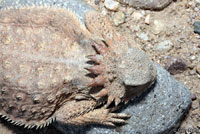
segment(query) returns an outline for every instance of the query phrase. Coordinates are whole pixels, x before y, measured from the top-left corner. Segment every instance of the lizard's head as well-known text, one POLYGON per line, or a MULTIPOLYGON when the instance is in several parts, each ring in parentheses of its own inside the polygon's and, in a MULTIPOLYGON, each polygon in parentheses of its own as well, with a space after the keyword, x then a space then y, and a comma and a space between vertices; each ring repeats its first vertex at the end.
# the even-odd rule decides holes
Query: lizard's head
POLYGON ((111 104, 114 101, 116 105, 123 101, 127 102, 129 100, 134 98, 141 93, 146 89, 152 85, 155 80, 156 76, 156 71, 152 62, 148 57, 143 51, 136 48, 127 47, 123 46, 113 47, 107 46, 103 43, 94 43, 93 45, 96 50, 98 54, 93 56, 89 56, 88 58, 96 63, 98 63, 98 65, 93 66, 86 68, 88 70, 98 75, 96 76, 89 86, 91 87, 98 86, 103 86, 104 88, 94 96, 97 98, 105 96, 108 96, 107 106, 111 104))

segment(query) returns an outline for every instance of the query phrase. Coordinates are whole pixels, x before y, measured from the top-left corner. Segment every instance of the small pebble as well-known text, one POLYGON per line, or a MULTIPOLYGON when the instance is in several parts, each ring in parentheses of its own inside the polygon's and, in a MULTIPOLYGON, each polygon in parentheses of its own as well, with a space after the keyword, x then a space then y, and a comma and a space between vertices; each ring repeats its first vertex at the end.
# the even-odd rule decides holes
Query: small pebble
POLYGON ((165 31, 166 27, 164 23, 160 20, 154 20, 153 25, 154 23, 153 27, 154 31, 154 34, 158 34, 163 31, 165 31))
POLYGON ((194 10, 195 12, 199 12, 199 8, 197 7, 195 7, 194 10))
POLYGON ((199 109, 194 109, 193 111, 192 109, 192 114, 195 115, 199 114, 199 109))
POLYGON ((144 9, 143 11, 142 9, 141 14, 144 15, 146 14, 144 9))
POLYGON ((159 43, 157 46, 156 50, 159 51, 163 52, 167 52, 172 49, 173 44, 172 43, 171 41, 167 40, 164 41, 159 43))
POLYGON ((195 57, 197 56, 193 55, 191 57, 190 55, 190 60, 193 61, 197 58, 195 57))
POLYGON ((101 13, 105 16, 106 16, 108 12, 106 8, 102 8, 102 9, 101 13))
POLYGON ((198 34, 200 34, 200 21, 196 22, 194 24, 194 32, 198 34))
POLYGON ((194 110, 198 108, 199 108, 199 102, 197 101, 193 101, 192 106, 193 111, 194 110))
POLYGON ((132 31, 137 32, 140 30, 140 25, 131 25, 130 28, 132 31))
MULTIPOLYGON (((198 129, 200 129, 200 123, 199 121, 197 125, 198 129)), ((198 131, 197 130, 197 132, 198 132, 198 131)))
POLYGON ((191 94, 191 97, 192 101, 196 100, 197 98, 195 94, 191 94))
POLYGON ((101 0, 96 0, 94 1, 95 5, 98 5, 99 4, 101 0))
POLYGON ((199 75, 200 73, 200 61, 197 65, 197 66, 196 70, 199 75))
POLYGON ((145 20, 145 24, 149 25, 150 23, 150 14, 146 16, 145 20))
POLYGON ((171 57, 168 57, 167 62, 165 66, 166 70, 168 70, 168 72, 171 72, 169 73, 174 75, 175 74, 181 73, 187 69, 187 66, 185 62, 182 58, 173 56, 169 56, 171 57))
POLYGON ((120 24, 124 23, 125 19, 125 14, 124 13, 120 11, 121 12, 116 12, 113 17, 113 21, 115 25, 115 26, 119 26, 120 24))
POLYGON ((143 40, 146 41, 150 40, 149 39, 146 33, 140 33, 142 34, 138 34, 138 37, 143 40))
POLYGON ((136 20, 140 20, 143 16, 142 14, 138 12, 134 12, 132 15, 133 20, 138 21, 136 20))
POLYGON ((200 80, 200 74, 197 74, 197 76, 200 80))
POLYGON ((119 7, 119 2, 112 0, 105 0, 104 5, 107 9, 114 11, 117 11, 119 7))
POLYGON ((190 72, 189 70, 189 75, 195 75, 196 73, 196 71, 195 70, 191 70, 190 72))

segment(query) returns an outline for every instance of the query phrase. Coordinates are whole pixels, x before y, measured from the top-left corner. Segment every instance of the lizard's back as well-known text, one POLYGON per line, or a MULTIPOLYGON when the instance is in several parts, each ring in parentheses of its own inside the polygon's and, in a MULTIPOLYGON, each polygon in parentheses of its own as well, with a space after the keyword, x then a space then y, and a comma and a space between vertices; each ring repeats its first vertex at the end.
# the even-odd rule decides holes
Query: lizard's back
MULTIPOLYGON (((13 7, 13 8, 0 11, 0 74, 0 114, 9 118, 17 122, 23 122, 23 125, 27 120, 27 125, 34 124, 41 124, 52 115, 56 106, 56 102, 51 102, 57 99, 57 95, 61 94, 63 88, 65 83, 73 82, 79 86, 83 86, 88 84, 86 81, 90 79, 85 76, 88 72, 84 68, 87 60, 86 56, 93 52, 93 48, 88 45, 87 40, 89 33, 84 26, 81 19, 80 14, 74 14, 73 10, 69 10, 57 7, 58 8, 52 7, 48 8, 43 5, 35 7, 30 5, 27 7, 13 7), (84 78, 84 82, 80 80, 83 76, 84 78)), ((69 89, 69 92, 74 92, 69 89)), ((19 1, 23 3, 23 0, 19 1)))

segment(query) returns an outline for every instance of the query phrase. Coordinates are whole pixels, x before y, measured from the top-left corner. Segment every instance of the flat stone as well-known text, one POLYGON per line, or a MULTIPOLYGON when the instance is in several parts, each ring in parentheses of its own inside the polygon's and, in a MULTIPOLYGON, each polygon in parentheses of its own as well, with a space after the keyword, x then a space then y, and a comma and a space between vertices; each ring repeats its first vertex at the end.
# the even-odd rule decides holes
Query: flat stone
POLYGON ((79 133, 90 134, 116 134, 120 133, 125 134, 172 134, 175 128, 179 126, 181 120, 188 111, 190 107, 191 103, 191 95, 189 89, 187 88, 176 80, 161 66, 156 64, 157 72, 158 70, 158 75, 156 83, 145 93, 131 102, 127 105, 122 108, 121 113, 126 113, 131 115, 131 118, 129 119, 127 124, 123 126, 118 129, 102 126, 94 125, 78 127, 72 126, 63 125, 56 123, 54 124, 56 128, 63 132, 63 134, 75 134, 79 133))
POLYGON ((133 7, 137 8, 148 9, 161 10, 168 6, 173 0, 116 0, 123 4, 126 4, 133 7))

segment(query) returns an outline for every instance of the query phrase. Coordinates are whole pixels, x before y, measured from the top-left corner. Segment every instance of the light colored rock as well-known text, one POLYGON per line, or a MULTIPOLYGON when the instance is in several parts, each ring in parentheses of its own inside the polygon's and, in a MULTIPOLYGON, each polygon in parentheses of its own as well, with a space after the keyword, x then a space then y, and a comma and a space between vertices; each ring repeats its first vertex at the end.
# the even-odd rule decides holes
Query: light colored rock
POLYGON ((200 61, 197 65, 196 71, 198 71, 196 72, 200 74, 200 61))
POLYGON ((124 13, 120 11, 121 12, 117 12, 114 14, 113 21, 115 25, 115 26, 119 26, 120 24, 124 23, 125 19, 125 14, 124 13))
POLYGON ((145 18, 145 24, 149 25, 150 23, 150 14, 148 14, 145 18))
POLYGON ((112 0, 105 0, 104 5, 107 9, 114 11, 117 11, 119 7, 119 2, 112 0))
POLYGON ((107 11, 106 8, 103 8, 101 12, 105 17, 107 15, 107 11))
POLYGON ((146 33, 143 33, 136 35, 141 39, 145 41, 148 41, 149 39, 147 34, 146 33))
POLYGON ((195 57, 197 56, 193 55, 191 57, 190 55, 190 60, 193 61, 197 58, 195 57))
POLYGON ((166 52, 167 52, 172 49, 173 45, 171 41, 167 40, 161 42, 157 45, 156 49, 157 51, 166 52))
POLYGON ((142 14, 138 12, 134 12, 132 15, 133 20, 137 20, 135 21, 142 19, 140 18, 144 17, 142 14))
POLYGON ((134 32, 138 32, 140 29, 140 25, 130 25, 130 29, 134 32))
POLYGON ((163 20, 154 20, 153 24, 155 24, 153 26, 154 34, 158 34, 163 31, 165 31, 166 27, 164 23, 164 22, 161 21, 163 20))
POLYGON ((200 128, 200 122, 198 122, 197 125, 198 128, 200 128))
POLYGON ((195 0, 196 5, 199 6, 200 4, 200 0, 195 0))

